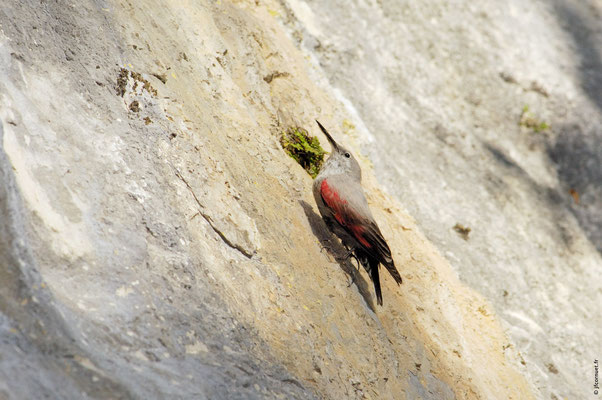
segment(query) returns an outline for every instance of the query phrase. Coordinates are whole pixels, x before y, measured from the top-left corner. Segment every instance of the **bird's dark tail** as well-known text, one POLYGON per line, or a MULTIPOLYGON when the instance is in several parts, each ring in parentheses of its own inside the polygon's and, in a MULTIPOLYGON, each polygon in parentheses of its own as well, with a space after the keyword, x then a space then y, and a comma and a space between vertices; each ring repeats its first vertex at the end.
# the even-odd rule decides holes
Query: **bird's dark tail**
POLYGON ((379 272, 378 268, 380 263, 378 259, 372 257, 363 251, 359 249, 354 253, 357 259, 368 273, 370 277, 373 282, 375 288, 375 292, 377 300, 377 304, 382 306, 383 304, 382 294, 381 290, 379 272))
POLYGON ((374 284, 376 297, 377 299, 377 304, 382 306, 383 304, 382 294, 380 285, 379 270, 378 271, 379 264, 379 260, 375 259, 369 257, 368 259, 370 267, 369 266, 370 270, 369 270, 371 278, 374 284))

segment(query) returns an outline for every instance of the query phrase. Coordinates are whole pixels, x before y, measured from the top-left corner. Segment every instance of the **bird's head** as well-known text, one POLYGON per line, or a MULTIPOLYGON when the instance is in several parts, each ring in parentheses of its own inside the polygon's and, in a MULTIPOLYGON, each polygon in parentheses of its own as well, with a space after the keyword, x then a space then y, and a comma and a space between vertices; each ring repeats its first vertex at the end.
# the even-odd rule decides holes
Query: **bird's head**
POLYGON ((343 174, 347 174, 351 177, 361 181, 361 170, 359 164, 349 150, 337 143, 317 119, 316 121, 321 130, 327 138, 332 148, 331 154, 322 167, 319 173, 326 172, 333 175, 343 174))

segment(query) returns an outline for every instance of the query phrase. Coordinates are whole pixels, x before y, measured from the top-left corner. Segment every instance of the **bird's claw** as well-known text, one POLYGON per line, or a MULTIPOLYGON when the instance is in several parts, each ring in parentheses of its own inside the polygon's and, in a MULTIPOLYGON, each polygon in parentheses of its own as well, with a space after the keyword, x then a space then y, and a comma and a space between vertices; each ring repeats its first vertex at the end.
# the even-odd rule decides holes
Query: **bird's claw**
POLYGON ((352 248, 351 250, 347 250, 347 251, 343 256, 335 257, 339 262, 346 262, 351 257, 355 257, 353 254, 354 250, 352 248))
POLYGON ((355 282, 356 284, 355 279, 355 273, 354 273, 350 274, 350 276, 351 278, 349 284, 348 283, 347 288, 352 287, 350 286, 354 284, 355 282))

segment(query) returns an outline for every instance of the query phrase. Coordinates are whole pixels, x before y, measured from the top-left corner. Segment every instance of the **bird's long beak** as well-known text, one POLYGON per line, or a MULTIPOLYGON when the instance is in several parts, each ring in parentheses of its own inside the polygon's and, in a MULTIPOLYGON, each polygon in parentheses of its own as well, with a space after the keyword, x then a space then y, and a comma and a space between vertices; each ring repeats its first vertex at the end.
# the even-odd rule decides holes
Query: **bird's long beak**
POLYGON ((339 146, 338 145, 327 131, 317 119, 316 121, 319 126, 321 130, 325 135, 330 143, 333 149, 334 150, 338 150, 339 146))

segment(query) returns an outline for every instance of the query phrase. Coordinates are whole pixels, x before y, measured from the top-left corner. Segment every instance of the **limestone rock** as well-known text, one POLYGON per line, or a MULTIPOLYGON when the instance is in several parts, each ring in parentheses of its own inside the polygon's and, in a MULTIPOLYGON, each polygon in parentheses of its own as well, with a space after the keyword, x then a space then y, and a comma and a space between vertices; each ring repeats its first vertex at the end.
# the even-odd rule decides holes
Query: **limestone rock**
MULTIPOLYGON (((600 111, 599 76, 565 81, 564 72, 599 66, 566 64, 575 48, 549 23, 556 10, 534 3, 420 7, 393 2, 355 3, 276 1, 124 1, 84 0, 74 4, 9 0, 0 11, 0 362, 0 398, 187 398, 232 399, 267 398, 439 399, 580 397, 587 388, 581 378, 598 348, 589 347, 601 322, 593 306, 600 303, 600 261, 598 192, 600 111), (382 283, 385 307, 376 307, 368 277, 348 263, 339 264, 324 246, 337 249, 320 220, 311 195, 311 177, 279 148, 280 133, 289 126, 300 125, 316 135, 315 117, 332 126, 333 134, 356 151, 362 164, 369 201, 405 282, 399 287, 385 276, 382 283), (524 102, 553 126, 540 138, 517 123, 524 102), (544 35, 560 49, 559 55, 517 40, 516 21, 523 30, 544 35), (544 19, 529 26, 520 6, 544 19), (457 224, 471 229, 463 240, 452 228, 457 224), (586 159, 574 169, 574 159, 582 154, 586 159), (537 64, 530 66, 524 55, 532 54, 537 64), (466 29, 467 15, 476 23, 466 29)), ((595 42, 585 42, 587 52, 599 55, 595 42)), ((563 10, 575 18, 585 5, 563 10)))

